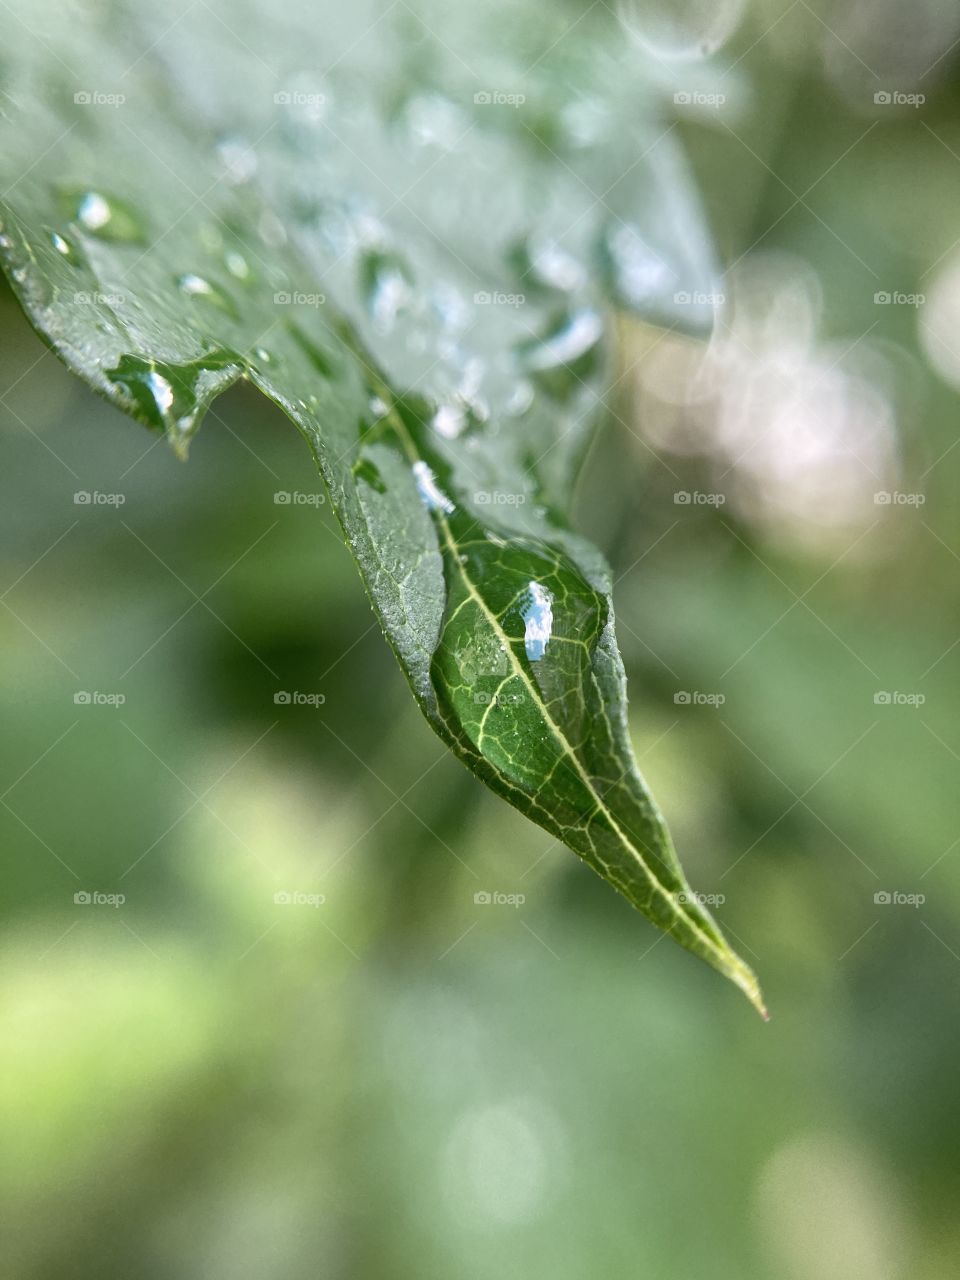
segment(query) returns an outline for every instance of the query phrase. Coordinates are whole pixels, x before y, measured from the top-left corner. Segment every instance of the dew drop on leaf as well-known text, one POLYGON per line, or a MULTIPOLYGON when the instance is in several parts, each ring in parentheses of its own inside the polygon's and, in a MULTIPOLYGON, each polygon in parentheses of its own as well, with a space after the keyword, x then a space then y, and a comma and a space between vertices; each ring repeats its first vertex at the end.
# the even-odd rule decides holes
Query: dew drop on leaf
POLYGON ((98 191, 63 188, 60 192, 61 208, 86 233, 108 242, 118 243, 141 244, 146 242, 146 229, 141 219, 126 202, 98 191))
POLYGON ((176 278, 177 287, 187 296, 205 301, 236 318, 238 314, 236 306, 232 299, 225 291, 205 278, 193 273, 186 273, 176 278))

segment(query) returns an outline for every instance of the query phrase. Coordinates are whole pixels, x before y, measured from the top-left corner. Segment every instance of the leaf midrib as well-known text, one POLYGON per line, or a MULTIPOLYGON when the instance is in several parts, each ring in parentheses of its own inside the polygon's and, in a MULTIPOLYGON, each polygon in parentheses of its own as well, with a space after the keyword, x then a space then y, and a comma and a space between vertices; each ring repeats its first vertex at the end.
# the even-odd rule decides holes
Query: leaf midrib
MULTIPOLYGON (((519 661, 511 643, 497 616, 489 607, 468 575, 460 558, 458 545, 443 511, 437 508, 431 512, 442 533, 453 561, 467 591, 502 642, 515 676, 520 679, 528 690, 564 754, 571 762, 595 804, 597 812, 603 815, 626 851, 637 863, 653 888, 668 905, 675 919, 684 923, 704 946, 718 959, 721 970, 733 978, 765 1018, 766 1013, 756 981, 750 970, 732 951, 720 948, 695 919, 680 911, 674 897, 661 882, 617 821, 597 789, 594 781, 582 764, 562 729, 553 718, 535 686, 519 661)), ((397 408, 390 388, 378 379, 380 397, 388 407, 388 415, 411 463, 424 461, 397 408)))

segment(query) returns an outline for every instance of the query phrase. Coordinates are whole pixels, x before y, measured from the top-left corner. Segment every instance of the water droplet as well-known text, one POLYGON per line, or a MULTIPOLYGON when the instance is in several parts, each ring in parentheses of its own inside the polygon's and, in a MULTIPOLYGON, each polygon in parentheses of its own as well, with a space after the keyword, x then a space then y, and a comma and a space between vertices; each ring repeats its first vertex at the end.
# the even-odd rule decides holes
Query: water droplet
POLYGON ((214 305, 234 318, 238 318, 238 312, 235 304, 230 296, 218 286, 204 278, 194 273, 186 273, 176 278, 176 283, 179 289, 189 297, 201 299, 214 305))
POLYGON ((542 584, 530 580, 527 598, 521 607, 521 614, 525 623, 525 633, 524 640, 527 657, 532 662, 541 660, 545 654, 547 644, 551 636, 553 627, 553 596, 542 584))
POLYGON ((432 426, 439 434, 449 439, 455 438, 462 433, 466 424, 466 408, 461 404, 447 404, 441 406, 437 411, 432 420, 432 426))
POLYGON ((666 292, 674 292, 673 272, 635 227, 628 224, 620 223, 608 230, 604 245, 608 266, 612 275, 614 288, 620 297, 629 307, 643 307, 666 292))
POLYGON ((428 510, 442 512, 447 515, 452 514, 455 509, 454 503, 442 492, 438 486, 432 470, 426 462, 419 460, 413 464, 412 468, 419 495, 428 510))
POLYGON ((204 409, 217 394, 236 379, 239 369, 239 358, 233 353, 219 350, 192 362, 176 364, 147 360, 139 356, 123 355, 115 368, 106 371, 108 377, 134 406, 140 417, 152 426, 164 430, 178 452, 184 453, 187 442, 196 429, 204 409))
POLYGON ((564 317, 552 326, 543 340, 525 347, 527 366, 534 370, 547 370, 563 365, 571 366, 594 348, 600 340, 603 330, 602 319, 596 311, 583 309, 564 317))
POLYGON ((564 399, 580 388, 596 366, 603 334, 603 321, 598 312, 584 308, 556 316, 541 340, 522 343, 517 350, 522 362, 533 374, 538 384, 549 394, 558 399, 564 399))
POLYGON ((264 347, 256 347, 254 350, 254 355, 264 363, 268 364, 272 363, 272 356, 264 347))
POLYGON ((225 254, 224 263, 229 273, 235 278, 246 283, 250 281, 252 277, 251 269, 245 258, 238 251, 229 251, 225 254))
POLYGON ((110 242, 137 244, 146 242, 146 232, 142 221, 129 205, 116 197, 95 191, 65 188, 60 191, 61 205, 67 215, 89 234, 110 242))
POLYGON ((78 247, 69 239, 55 230, 50 233, 50 239, 54 249, 73 265, 79 265, 84 261, 78 247))
POLYGON ((454 150, 467 130, 467 119, 463 111, 454 103, 439 93, 417 95, 408 102, 405 113, 408 126, 414 141, 421 146, 433 145, 446 150, 454 150))
POLYGON ((224 167, 226 180, 232 185, 241 185, 251 180, 257 172, 258 160, 256 153, 252 147, 241 139, 228 137, 217 144, 216 151, 224 167))
POLYGON ((361 285, 369 312, 380 331, 390 330, 398 315, 408 303, 411 296, 412 276, 404 261, 394 253, 375 248, 363 254, 360 264, 361 285))

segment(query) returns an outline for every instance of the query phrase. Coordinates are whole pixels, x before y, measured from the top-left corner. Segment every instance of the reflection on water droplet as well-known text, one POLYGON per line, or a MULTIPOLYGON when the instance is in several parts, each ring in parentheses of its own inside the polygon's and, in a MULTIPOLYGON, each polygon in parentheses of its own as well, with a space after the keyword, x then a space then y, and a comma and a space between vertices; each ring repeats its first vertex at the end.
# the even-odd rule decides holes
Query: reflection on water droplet
POLYGON ((250 145, 238 138, 228 138, 219 142, 216 148, 217 154, 224 166, 226 180, 233 185, 240 185, 249 181, 256 173, 258 166, 257 154, 250 145))
POLYGON ((133 404, 141 417, 151 425, 164 431, 179 451, 183 453, 187 439, 196 429, 202 410, 217 393, 234 380, 238 367, 238 358, 232 352, 220 351, 208 355, 196 361, 179 364, 158 362, 131 355, 122 356, 117 366, 106 371, 106 377, 124 393, 125 399, 133 404))
POLYGON ((387 415, 389 411, 389 407, 383 399, 378 396, 373 396, 369 403, 369 410, 376 420, 387 415))
POLYGON ((582 287, 586 280, 586 271, 582 264, 554 240, 540 241, 532 237, 516 248, 510 255, 510 262, 526 282, 537 283, 566 292, 582 287))
POLYGON ((467 119, 462 110, 447 98, 437 93, 415 96, 406 106, 406 120, 412 136, 416 143, 422 146, 433 145, 449 151, 455 148, 467 129, 467 119))
POLYGON ((619 0, 618 15, 622 24, 635 43, 658 62, 668 61, 681 62, 699 60, 716 52, 735 32, 743 17, 746 0, 619 0))
POLYGON ((361 286, 370 313, 375 323, 382 332, 392 327, 398 315, 408 302, 411 294, 412 278, 408 268, 399 255, 376 249, 363 254, 360 264, 361 286))
POLYGON ((176 284, 183 293, 190 297, 200 299, 210 303, 235 318, 239 315, 232 299, 221 288, 195 273, 186 273, 176 278, 176 284))
POLYGON ((68 238, 53 230, 50 234, 51 242, 56 251, 74 265, 78 265, 82 262, 82 257, 77 247, 68 238))
POLYGON ((571 365, 593 349, 602 337, 603 327, 601 316, 595 311, 584 309, 573 313, 552 329, 543 341, 526 348, 526 362, 529 368, 536 370, 546 370, 562 365, 571 365))
POLYGON ((521 614, 525 623, 525 634, 524 638, 527 657, 531 662, 538 661, 544 657, 547 643, 552 633, 553 621, 552 595, 541 583, 530 581, 528 591, 528 595, 521 608, 521 614))
POLYGON ((626 305, 640 308, 669 289, 673 282, 673 273, 664 261, 645 240, 635 226, 619 223, 608 231, 605 241, 606 256, 613 276, 614 287, 626 305))
POLYGON ((538 384, 544 391, 558 399, 564 399, 578 390, 597 366, 603 329, 603 322, 600 315, 591 309, 584 308, 576 311, 560 313, 554 320, 541 340, 521 343, 517 350, 523 364, 533 373, 538 384))
POLYGON ((251 271, 249 266, 245 259, 239 252, 234 251, 230 251, 225 254, 224 261, 226 268, 233 277, 244 282, 248 282, 251 278, 251 271))
POLYGON ((427 463, 421 460, 414 463, 412 468, 419 495, 427 509, 433 511, 440 511, 447 515, 452 514, 455 509, 454 503, 441 491, 436 482, 433 472, 427 463))
POLYGON ((272 362, 272 356, 264 347, 256 347, 254 350, 254 355, 264 363, 268 364, 272 362))
POLYGON ((129 205, 115 197, 94 191, 65 188, 60 191, 60 202, 66 214, 71 218, 87 233, 107 241, 122 243, 144 243, 146 238, 145 228, 140 218, 129 205))
POLYGON ((464 405, 449 404, 440 406, 432 420, 432 426, 438 433, 446 438, 455 438, 461 434, 466 424, 466 411, 464 405))
POLYGON ((527 381, 521 381, 513 389, 504 407, 509 416, 521 416, 529 410, 534 400, 534 389, 531 383, 527 381))
POLYGON ((144 380, 155 404, 162 416, 166 417, 173 405, 174 397, 173 387, 167 378, 155 371, 153 371, 146 375, 144 380))

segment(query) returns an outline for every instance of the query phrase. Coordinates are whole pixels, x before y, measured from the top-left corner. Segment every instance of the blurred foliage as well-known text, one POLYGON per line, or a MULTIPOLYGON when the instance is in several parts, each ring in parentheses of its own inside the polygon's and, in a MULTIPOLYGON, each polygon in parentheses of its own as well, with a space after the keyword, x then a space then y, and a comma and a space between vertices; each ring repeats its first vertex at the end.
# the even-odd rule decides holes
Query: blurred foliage
POLYGON ((317 490, 309 455, 282 417, 238 388, 216 405, 186 465, 67 376, 5 297, 0 352, 3 504, 2 839, 7 851, 0 993, 3 1273, 12 1277, 457 1277, 708 1276, 713 1280, 946 1280, 958 1273, 955 1058, 960 992, 957 755, 957 431, 948 321, 955 306, 960 124, 949 13, 925 2, 916 13, 884 4, 753 6, 709 65, 664 59, 678 93, 724 94, 721 106, 676 111, 718 236, 730 296, 708 353, 674 336, 624 326, 624 373, 582 486, 578 523, 612 558, 636 748, 697 888, 724 896, 720 921, 763 975, 773 1020, 765 1029, 714 974, 670 946, 566 852, 475 784, 427 730, 377 629, 328 509, 273 501, 274 495, 317 490), (274 704, 277 688, 324 694, 321 707, 274 704), (123 706, 74 704, 76 691, 124 691, 123 706), (872 103, 874 92, 924 93, 921 108, 872 103), (75 505, 76 491, 124 494, 123 506, 75 505), (521 907, 474 904, 479 891, 525 895, 521 907), (923 293, 923 306, 875 304, 876 292, 923 293), (126 895, 122 906, 74 904, 76 892, 126 895), (676 503, 676 492, 725 494, 723 506, 676 503), (876 491, 925 495, 924 505, 874 503, 876 491), (921 907, 874 902, 877 892, 925 895, 921 907), (875 703, 880 691, 924 695, 923 705, 875 703), (275 904, 276 893, 324 895, 323 905, 275 904), (722 705, 675 702, 679 692, 724 694, 722 705))

